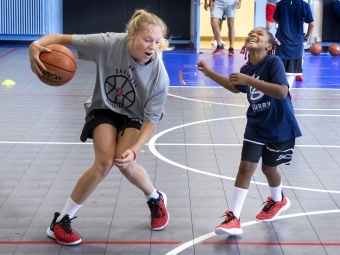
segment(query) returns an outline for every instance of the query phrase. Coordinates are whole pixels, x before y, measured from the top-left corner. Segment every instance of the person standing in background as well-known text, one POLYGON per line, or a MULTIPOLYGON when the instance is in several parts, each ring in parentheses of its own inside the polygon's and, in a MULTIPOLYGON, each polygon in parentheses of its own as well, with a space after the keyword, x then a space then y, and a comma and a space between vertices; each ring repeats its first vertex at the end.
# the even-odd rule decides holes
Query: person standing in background
POLYGON ((314 20, 310 6, 304 0, 282 0, 277 3, 274 15, 274 22, 278 23, 278 28, 276 32, 276 37, 280 43, 276 47, 276 55, 280 57, 283 61, 290 90, 292 86, 296 76, 302 76, 302 61, 304 49, 304 42, 307 42, 313 31, 314 27, 314 20), (308 28, 306 34, 304 34, 304 23, 308 23, 308 28))
POLYGON ((222 43, 220 27, 220 19, 225 15, 227 19, 228 29, 228 35, 229 43, 228 56, 234 56, 234 50, 233 46, 235 38, 235 33, 234 22, 237 8, 238 10, 241 6, 241 0, 209 0, 209 5, 211 9, 211 24, 215 39, 216 39, 217 43, 216 48, 212 55, 218 55, 225 50, 224 46, 222 43))
MULTIPOLYGON (((302 57, 302 68, 303 70, 304 54, 304 50, 307 48, 305 48, 308 43, 308 40, 306 39, 304 39, 304 44, 303 42, 304 47, 302 57)), ((303 26, 304 30, 304 34, 305 36, 308 30, 308 24, 304 23, 303 26)), ((296 81, 303 81, 303 74, 301 75, 299 75, 295 77, 296 79, 296 81)), ((308 3, 308 0, 303 0, 307 3, 308 3)))
POLYGON ((333 3, 333 9, 338 16, 340 17, 340 0, 333 3))
MULTIPOLYGON (((220 23, 219 29, 220 27, 220 33, 222 30, 222 24, 225 19, 226 21, 226 16, 224 15, 218 20, 220 21, 219 25, 220 23)), ((211 7, 209 3, 208 4, 208 0, 205 0, 204 3, 204 8, 207 12, 208 8, 210 8, 211 7)), ((211 42, 211 46, 216 48, 217 46, 217 42, 215 38, 213 38, 211 42)), ((225 44, 222 40, 221 43, 224 47, 225 45, 225 44)), ((213 3, 213 0, 212 1, 213 3)))

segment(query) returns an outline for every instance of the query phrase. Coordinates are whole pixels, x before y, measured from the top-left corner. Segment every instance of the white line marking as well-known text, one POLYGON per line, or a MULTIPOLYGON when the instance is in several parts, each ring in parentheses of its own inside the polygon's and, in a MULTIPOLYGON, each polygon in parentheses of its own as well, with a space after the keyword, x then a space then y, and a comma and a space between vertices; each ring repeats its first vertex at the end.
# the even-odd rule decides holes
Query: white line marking
MULTIPOLYGON (((193 99, 185 97, 179 96, 172 94, 169 93, 168 95, 173 97, 183 99, 185 100, 198 102, 211 104, 220 105, 232 106, 241 107, 248 107, 249 105, 231 104, 221 103, 208 101, 196 99, 193 99)), ((294 106, 294 110, 314 111, 339 111, 340 109, 321 109, 303 108, 295 108, 294 106)))
POLYGON ((76 142, 29 142, 11 141, 0 141, 0 144, 30 144, 47 145, 85 145, 91 145, 94 143, 88 143, 76 142))
POLYGON ((222 105, 236 106, 241 107, 246 107, 247 109, 248 105, 243 105, 233 104, 229 104, 214 102, 202 100, 188 98, 180 96, 174 95, 169 93, 168 96, 172 96, 173 97, 182 99, 192 101, 198 102, 211 104, 222 105))
MULTIPOLYGON (((189 144, 175 143, 155 143, 155 145, 160 146, 201 146, 220 147, 240 147, 243 145, 241 144, 193 144, 187 143, 189 144)), ((314 148, 340 148, 340 144, 339 146, 337 145, 295 145, 295 147, 299 147, 314 148)), ((147 143, 146 145, 148 145, 147 143)))
MULTIPOLYGON (((213 89, 218 89, 225 90, 224 88, 219 85, 201 86, 187 86, 175 85, 171 85, 170 88, 179 88, 186 89, 184 88, 193 89, 208 89, 206 88, 213 89)), ((339 88, 304 88, 298 88, 294 87, 290 89, 293 90, 307 90, 311 91, 316 90, 328 90, 332 91, 335 90, 339 91, 339 88)), ((321 76, 314 76, 317 77, 321 77, 321 76)), ((338 85, 337 83, 336 85, 338 85)))
MULTIPOLYGON (((93 143, 91 142, 81 143, 83 142, 30 142, 10 141, 0 141, 0 144, 19 144, 28 145, 32 144, 43 145, 93 145, 93 143)), ((201 144, 181 143, 155 143, 155 146, 199 146, 220 147, 240 147, 243 145, 241 144, 201 144)), ((295 145, 295 147, 317 148, 340 148, 340 146, 334 145, 295 145)), ((146 143, 145 145, 147 146, 150 144, 146 143)))

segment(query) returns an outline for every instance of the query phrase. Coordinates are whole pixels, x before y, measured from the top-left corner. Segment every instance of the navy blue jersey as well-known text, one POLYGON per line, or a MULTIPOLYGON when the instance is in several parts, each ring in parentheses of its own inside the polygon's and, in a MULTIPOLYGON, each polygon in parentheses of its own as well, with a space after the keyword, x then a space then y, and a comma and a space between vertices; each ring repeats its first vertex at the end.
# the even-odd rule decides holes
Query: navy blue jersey
POLYGON ((333 9, 338 16, 339 18, 340 16, 340 1, 337 1, 333 3, 333 9))
MULTIPOLYGON (((302 135, 295 117, 292 103, 289 96, 284 99, 280 100, 267 95, 248 85, 235 85, 235 88, 244 93, 247 93, 248 102, 250 103, 247 113, 247 123, 245 131, 244 138, 265 143, 273 143, 280 142, 295 138, 302 135)), ((240 72, 266 82, 273 83, 273 86, 289 85, 288 84, 282 60, 276 56, 272 55, 268 55, 255 65, 249 64, 241 68, 240 72)))
POLYGON ((314 22, 312 12, 309 5, 302 0, 282 0, 277 3, 276 9, 274 15, 274 20, 278 22, 278 28, 276 34, 276 38, 282 43, 276 47, 276 55, 283 59, 298 59, 302 57, 303 49, 304 32, 303 25, 305 23, 309 23, 314 22))

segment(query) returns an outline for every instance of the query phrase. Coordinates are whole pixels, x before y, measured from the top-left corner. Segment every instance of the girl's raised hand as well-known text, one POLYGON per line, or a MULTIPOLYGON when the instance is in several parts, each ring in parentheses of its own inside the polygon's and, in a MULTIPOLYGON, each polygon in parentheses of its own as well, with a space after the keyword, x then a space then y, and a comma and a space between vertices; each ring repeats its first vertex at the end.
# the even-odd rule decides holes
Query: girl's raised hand
POLYGON ((205 76, 208 76, 208 74, 211 70, 207 63, 205 61, 201 60, 197 63, 197 66, 198 70, 202 72, 205 76))

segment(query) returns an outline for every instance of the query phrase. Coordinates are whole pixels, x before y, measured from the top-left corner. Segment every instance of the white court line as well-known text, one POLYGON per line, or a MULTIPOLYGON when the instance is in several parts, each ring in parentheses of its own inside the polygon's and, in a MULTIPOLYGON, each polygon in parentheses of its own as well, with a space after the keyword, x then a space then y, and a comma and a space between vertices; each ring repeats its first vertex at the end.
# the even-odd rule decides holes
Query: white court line
MULTIPOLYGON (((190 89, 194 89, 201 88, 205 89, 209 88, 214 89, 221 89, 225 90, 224 88, 219 85, 209 86, 191 86, 175 85, 171 85, 170 88, 179 88, 186 89, 184 88, 190 89)), ((304 88, 298 88, 294 87, 290 89, 293 90, 307 90, 311 91, 316 90, 337 90, 339 91, 340 89, 338 88, 304 88)), ((320 76, 319 76, 317 77, 322 77, 320 76)))
MULTIPOLYGON (((214 102, 202 100, 189 98, 175 95, 169 93, 168 95, 172 97, 183 99, 185 100, 198 102, 210 104, 220 105, 233 106, 240 107, 244 107, 248 108, 250 106, 248 105, 230 104, 224 103, 214 102)), ((299 108, 295 108, 294 106, 294 110, 314 111, 339 111, 340 109, 321 109, 299 108)))
POLYGON ((85 145, 91 145, 94 143, 73 142, 29 142, 11 141, 0 141, 0 144, 30 144, 47 145, 85 145))
MULTIPOLYGON (((209 122, 224 120, 237 119, 245 118, 245 116, 238 116, 236 117, 230 117, 214 119, 198 121, 177 126, 163 131, 157 134, 151 138, 148 145, 151 152, 158 158, 170 164, 186 170, 209 176, 214 177, 231 180, 235 180, 235 178, 221 175, 217 174, 214 174, 204 171, 185 166, 173 161, 165 157, 157 151, 155 146, 156 144, 156 140, 163 135, 174 130, 188 126, 194 125, 202 123, 209 122)), ((301 187, 293 186, 288 186, 282 185, 283 188, 295 189, 298 190, 311 191, 325 193, 340 193, 340 191, 335 190, 315 189, 301 187)), ((313 115, 309 114, 307 115, 296 115, 299 116, 304 116, 311 117, 318 116, 320 117, 325 116, 340 117, 340 115, 313 115)), ((254 184, 268 186, 267 183, 251 181, 251 184, 254 184)))
MULTIPOLYGON (((185 243, 165 254, 166 255, 175 255, 196 244, 214 236, 216 236, 215 232, 211 232, 209 233, 201 236, 185 243)), ((340 210, 328 210, 324 211, 318 211, 303 213, 292 214, 281 216, 278 217, 277 220, 289 218, 305 216, 314 215, 324 214, 335 213, 340 213, 340 210)), ((249 221, 251 222, 242 223, 242 227, 244 227, 257 224, 264 223, 256 221, 249 221)))
POLYGON ((250 106, 246 105, 230 104, 214 102, 206 101, 205 100, 193 99, 185 97, 174 95, 169 93, 168 96, 174 97, 176 98, 185 99, 185 100, 198 102, 205 103, 220 105, 236 106, 240 107, 244 107, 248 108, 250 106))
MULTIPOLYGON (((10 141, 0 141, 0 144, 27 144, 48 145, 93 145, 93 143, 91 142, 81 143, 83 142, 30 142, 10 141)), ((200 146, 221 147, 240 147, 243 145, 241 144, 201 144, 181 143, 156 143, 153 145, 158 146, 200 146)), ((334 145, 295 145, 295 147, 317 148, 340 148, 340 146, 334 145)), ((147 146, 150 144, 146 143, 145 145, 147 146)))
MULTIPOLYGON (((182 143, 184 144, 178 143, 155 143, 155 145, 160 146, 204 146, 223 147, 240 147, 243 145, 241 144, 198 144, 182 143)), ((315 148, 340 148, 340 144, 339 146, 337 145, 295 145, 295 147, 303 147, 310 148, 308 147, 315 148)), ((147 143, 146 145, 148 145, 147 143)))

